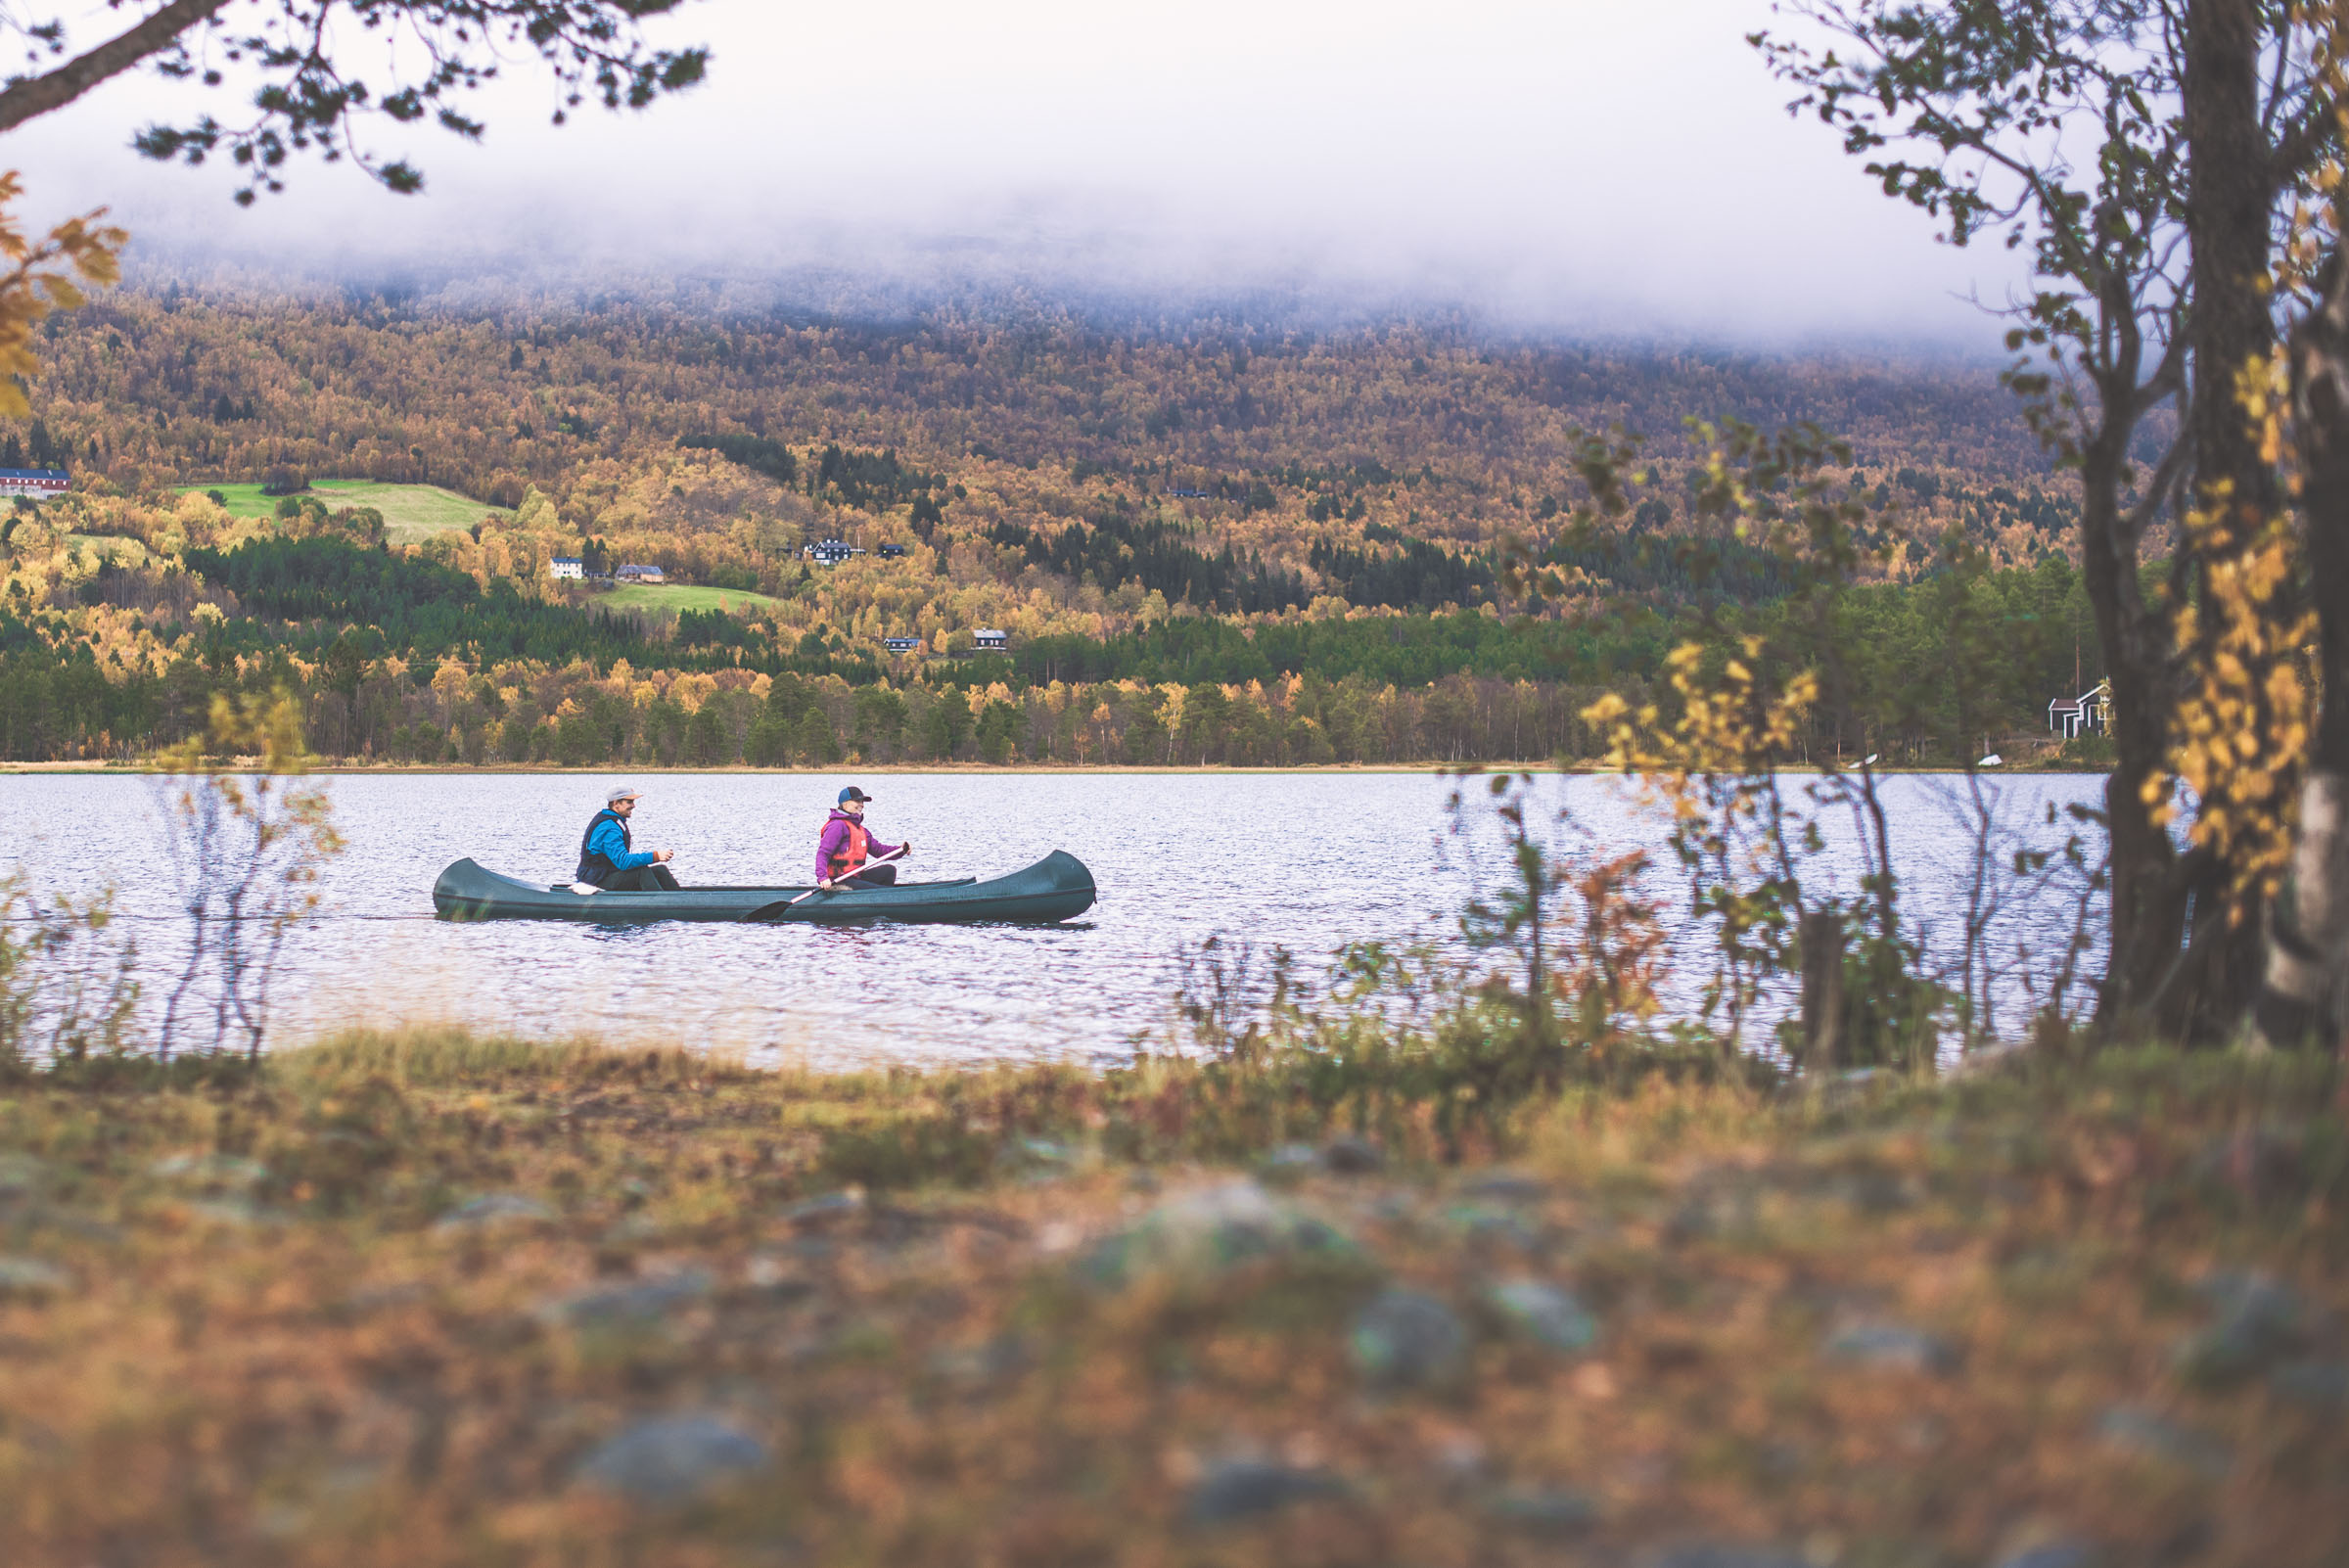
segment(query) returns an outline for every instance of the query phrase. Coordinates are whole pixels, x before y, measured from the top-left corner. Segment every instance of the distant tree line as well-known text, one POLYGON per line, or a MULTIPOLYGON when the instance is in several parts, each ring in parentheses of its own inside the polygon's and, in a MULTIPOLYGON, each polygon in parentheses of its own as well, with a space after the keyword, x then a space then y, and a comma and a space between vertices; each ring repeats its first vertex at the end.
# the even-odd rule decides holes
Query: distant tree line
MULTIPOLYGON (((975 726, 963 737, 949 712, 934 741, 885 747, 891 758, 986 758, 1070 761, 1059 741, 1037 750, 1033 715, 999 748, 977 726, 992 702, 1030 711, 1032 694, 1070 689, 1389 689, 1415 702, 1451 681, 1547 694, 1657 688, 1669 649, 1691 637, 1727 651, 1755 630, 1788 641, 1784 604, 1691 606, 1669 616, 1643 604, 1567 619, 1504 618, 1489 610, 1238 622, 1183 613, 1106 637, 1050 635, 1019 640, 1007 653, 901 664, 835 626, 793 627, 717 610, 686 611, 668 622, 529 597, 508 577, 483 585, 461 570, 331 534, 253 536, 231 549, 192 548, 178 565, 104 565, 48 607, 11 595, 0 608, 0 754, 13 761, 141 755, 183 738, 202 722, 213 692, 288 686, 308 705, 319 748, 333 755, 473 761, 760 759, 815 753, 778 735, 813 733, 804 706, 759 729, 751 716, 688 745, 698 702, 601 691, 617 669, 668 690, 822 689, 841 753, 877 757, 860 738, 883 734, 856 714, 927 714, 954 693, 975 726), (74 618, 99 604, 135 611, 168 657, 101 652, 74 618), (464 714, 450 709, 447 681, 529 692, 515 710, 477 691, 464 714), (190 585, 200 580, 222 614, 197 604, 190 585)), ((1801 745, 1812 755, 1866 748, 1914 762, 1958 761, 1991 735, 2043 730, 2047 701, 2097 678, 2093 630, 2077 572, 2053 556, 2029 570, 1943 569, 1913 583, 1859 586, 1845 598, 1839 623, 1801 634, 1832 638, 1849 689, 1814 715, 1801 745)), ((1335 760, 1514 759, 1543 753, 1481 752, 1483 729, 1407 727, 1380 749, 1343 742, 1309 702, 1335 760)), ((1303 759, 1319 744, 1269 742, 1246 704, 1231 698, 1232 736, 1196 715, 1221 711, 1203 695, 1189 733, 1167 757, 1303 759)), ((1128 716, 1147 734, 1149 719, 1125 697, 1110 699, 1115 745, 1096 736, 1092 756, 1126 761, 1128 716)))
POLYGON ((786 487, 796 484, 799 475, 799 462, 796 454, 785 443, 762 437, 745 434, 719 435, 690 434, 679 438, 677 444, 681 449, 711 449, 731 461, 764 475, 786 487))
POLYGON ((1138 518, 1125 508, 1107 508, 1056 531, 1009 522, 993 524, 985 535, 993 544, 1021 551, 1026 563, 1080 580, 1089 578, 1107 591, 1130 580, 1169 599, 1223 613, 1262 614, 1303 607, 1313 597, 1299 574, 1267 566, 1255 550, 1243 557, 1227 542, 1220 554, 1211 556, 1191 546, 1187 530, 1157 516, 1138 518))
POLYGON ((1446 604, 1464 605, 1491 598, 1496 580, 1491 565, 1483 558, 1449 550, 1422 539, 1405 538, 1394 549, 1359 548, 1318 538, 1309 547, 1308 564, 1324 576, 1328 588, 1354 605, 1428 609, 1446 604))
POLYGON ((23 437, 12 430, 0 438, 0 468, 66 468, 71 461, 70 447, 54 438, 45 420, 35 417, 23 437))
POLYGON ((877 513, 926 497, 945 484, 943 476, 913 468, 899 461, 895 449, 876 452, 846 448, 835 442, 826 444, 811 460, 808 483, 811 495, 836 494, 841 504, 877 513))

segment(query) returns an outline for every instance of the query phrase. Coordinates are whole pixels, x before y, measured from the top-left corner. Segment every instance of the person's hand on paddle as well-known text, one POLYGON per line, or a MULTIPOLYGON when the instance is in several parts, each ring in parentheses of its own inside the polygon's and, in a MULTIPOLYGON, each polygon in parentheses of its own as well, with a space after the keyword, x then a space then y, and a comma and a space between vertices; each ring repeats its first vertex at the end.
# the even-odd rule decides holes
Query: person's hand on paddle
MULTIPOLYGON (((847 889, 854 890, 860 886, 854 880, 863 873, 865 867, 860 867, 842 877, 819 877, 814 891, 825 893, 847 889)), ((911 847, 908 843, 899 846, 886 854, 868 862, 867 866, 893 863, 910 856, 911 847)), ((873 884, 862 884, 868 890, 873 884)))

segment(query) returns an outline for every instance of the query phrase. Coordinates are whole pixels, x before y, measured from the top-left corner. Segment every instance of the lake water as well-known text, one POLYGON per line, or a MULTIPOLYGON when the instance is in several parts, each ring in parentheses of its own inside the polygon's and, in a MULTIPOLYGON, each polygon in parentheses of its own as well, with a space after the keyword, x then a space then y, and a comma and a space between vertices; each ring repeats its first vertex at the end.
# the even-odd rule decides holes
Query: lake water
MULTIPOLYGON (((607 781, 578 775, 346 775, 328 782, 348 850, 325 875, 326 914, 294 950, 273 1024, 280 1042, 353 1024, 424 1021, 724 1046, 765 1061, 935 1063, 1038 1059, 1114 1060, 1170 1021, 1181 948, 1219 935, 1318 960, 1351 941, 1456 940, 1459 904, 1500 862, 1487 816, 1454 833, 1446 807, 1453 782, 1432 774, 638 774, 637 846, 675 850, 674 869, 687 884, 802 882, 809 876, 815 836, 840 786, 855 780, 877 796, 867 820, 883 841, 914 840, 913 879, 1002 874, 1063 848, 1091 867, 1102 897, 1088 915, 1061 927, 659 925, 606 928, 552 922, 451 923, 434 919, 429 891, 441 866, 463 855, 525 879, 565 880, 607 781)), ((85 894, 112 883, 156 974, 178 941, 152 782, 123 776, 0 776, 19 859, 44 885, 85 894)), ((1969 841, 1949 810, 1947 779, 1886 780, 1910 907, 1946 948, 1960 906, 1969 841)), ((1589 856, 1662 843, 1662 827, 1622 780, 1584 777, 1543 781, 1576 813, 1568 853, 1589 856)), ((2006 822, 2030 829, 2047 807, 2096 798, 2100 778, 2044 775, 1999 780, 2006 822)), ((2054 898, 2007 913, 2016 936, 2050 950, 2067 916, 2054 898)), ((1684 932, 1674 997, 1691 1006, 1706 959, 1702 932, 1684 932)), ((1678 881, 1659 868, 1649 891, 1674 908, 1678 881)), ((1829 853, 1829 874, 1856 875, 1856 856, 1829 853)))

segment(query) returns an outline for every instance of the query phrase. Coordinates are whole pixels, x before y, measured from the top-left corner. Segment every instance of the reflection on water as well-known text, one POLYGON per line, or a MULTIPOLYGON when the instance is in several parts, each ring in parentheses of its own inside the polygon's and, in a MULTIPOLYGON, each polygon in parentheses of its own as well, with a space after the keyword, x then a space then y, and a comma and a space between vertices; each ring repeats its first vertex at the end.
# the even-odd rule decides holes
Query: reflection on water
MULTIPOLYGON (((869 820, 884 840, 912 839, 917 877, 1001 874, 1063 848, 1092 868, 1101 899, 1084 918, 1060 927, 457 924, 431 918, 430 886, 442 865, 463 855, 516 876, 565 880, 607 780, 577 775, 347 775, 330 784, 348 848, 324 880, 329 917, 303 939, 280 993, 280 1039, 361 1022, 430 1021, 726 1046, 769 1060, 927 1062, 1116 1057, 1168 1019, 1179 949, 1218 933, 1317 958, 1352 941, 1457 938, 1452 915, 1477 879, 1499 868, 1487 832, 1448 833, 1449 781, 1427 774, 638 774, 637 847, 673 849, 686 883, 797 883, 810 876, 816 834, 841 784, 856 780, 878 796, 869 820)), ((176 935, 149 783, 131 778, 27 775, 0 778, 23 863, 47 884, 82 894, 114 881, 154 974, 168 964, 176 935)), ((1900 868, 1912 914, 1945 945, 1960 919, 1969 843, 1943 804, 1941 780, 1889 779, 1900 868)), ((1579 856, 1661 844, 1661 831, 1618 780, 1551 780, 1583 830, 1561 840, 1579 856)), ((2007 820, 2022 826, 2099 788, 2094 777, 2041 776, 2005 780, 2007 820)), ((1702 932, 1678 941, 1676 1001, 1691 1006, 1706 954, 1702 932)), ((2065 915, 2052 903, 2012 913, 2017 930, 2051 951, 2065 915)), ((1661 865, 1650 891, 1670 910, 1679 887, 1661 865)), ((1849 882, 1858 861, 1831 850, 1824 870, 1849 882)))

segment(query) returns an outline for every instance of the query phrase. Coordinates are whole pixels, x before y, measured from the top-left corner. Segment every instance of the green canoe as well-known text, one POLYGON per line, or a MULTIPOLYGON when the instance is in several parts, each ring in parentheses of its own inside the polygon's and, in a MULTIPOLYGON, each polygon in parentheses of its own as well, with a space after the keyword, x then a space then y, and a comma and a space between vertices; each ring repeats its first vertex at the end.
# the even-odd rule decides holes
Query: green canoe
POLYGON ((1070 919, 1093 905, 1097 892, 1089 870, 1073 855, 1057 851, 1023 870, 985 881, 972 878, 818 894, 795 903, 811 886, 690 887, 671 892, 573 892, 570 885, 528 882, 489 871, 468 857, 451 864, 438 878, 433 896, 438 914, 450 919, 537 918, 610 923, 674 920, 837 923, 881 920, 933 923, 1048 923, 1070 919))

